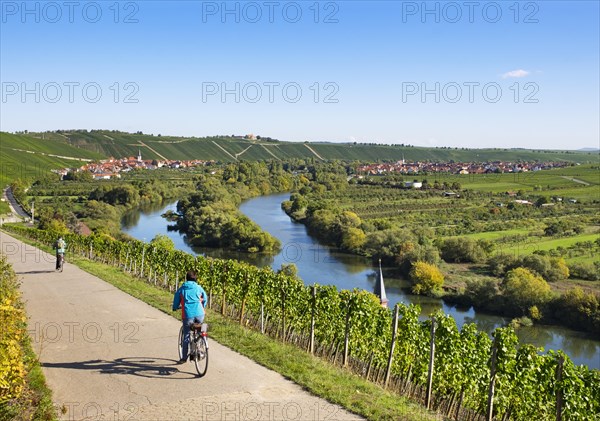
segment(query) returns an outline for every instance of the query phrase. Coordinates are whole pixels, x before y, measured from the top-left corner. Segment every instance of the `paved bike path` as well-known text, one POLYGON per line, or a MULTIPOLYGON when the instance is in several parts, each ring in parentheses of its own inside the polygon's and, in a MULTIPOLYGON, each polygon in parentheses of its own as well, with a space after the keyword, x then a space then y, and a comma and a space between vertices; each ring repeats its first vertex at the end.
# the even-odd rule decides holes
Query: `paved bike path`
POLYGON ((240 420, 353 420, 361 418, 310 394, 284 377, 209 339, 210 357, 208 371, 204 377, 198 379, 193 363, 177 364, 177 340, 180 322, 73 265, 66 263, 63 273, 54 272, 55 258, 0 231, 1 249, 22 281, 21 287, 29 320, 29 330, 34 349, 40 360, 55 403, 65 413, 59 416, 66 420, 219 420, 223 419, 240 420))

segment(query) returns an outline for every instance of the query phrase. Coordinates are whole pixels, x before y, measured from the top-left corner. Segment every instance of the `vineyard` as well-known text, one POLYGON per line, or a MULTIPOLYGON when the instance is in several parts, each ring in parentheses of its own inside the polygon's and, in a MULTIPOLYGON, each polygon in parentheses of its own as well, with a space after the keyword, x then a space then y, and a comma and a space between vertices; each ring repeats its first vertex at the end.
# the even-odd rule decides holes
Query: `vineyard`
MULTIPOLYGON (((378 298, 366 291, 338 291, 332 286, 306 286, 298 279, 235 261, 196 257, 180 251, 170 251, 138 241, 120 242, 105 236, 80 236, 72 234, 66 236, 69 251, 117 267, 158 287, 174 291, 186 270, 195 269, 209 295, 210 307, 246 326, 300 347, 333 363, 342 365, 373 382, 403 395, 407 395, 449 418, 465 420, 521 420, 540 419, 589 420, 600 419, 600 372, 575 365, 560 351, 541 354, 541 350, 529 345, 520 346, 511 328, 498 328, 491 339, 472 324, 466 325, 459 331, 453 318, 438 312, 428 320, 420 321, 418 306, 397 305, 393 311, 381 307, 378 298)), ((56 233, 5 224, 5 229, 50 245, 56 240, 56 233)))

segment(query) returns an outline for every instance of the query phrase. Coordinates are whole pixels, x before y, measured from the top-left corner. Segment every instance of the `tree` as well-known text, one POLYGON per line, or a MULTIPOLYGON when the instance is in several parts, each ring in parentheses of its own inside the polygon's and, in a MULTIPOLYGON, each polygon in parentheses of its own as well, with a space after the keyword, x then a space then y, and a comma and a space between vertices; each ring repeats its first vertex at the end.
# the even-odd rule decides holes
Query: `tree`
POLYGON ((569 270, 563 258, 545 256, 538 254, 532 254, 523 257, 520 262, 519 266, 525 267, 536 272, 547 281, 554 282, 566 279, 569 277, 569 270))
POLYGON ((352 251, 356 251, 360 249, 364 245, 366 238, 365 233, 359 228, 349 227, 342 237, 342 242, 341 246, 346 250, 352 251))
POLYGON ((276 272, 279 274, 283 274, 292 278, 297 279, 298 279, 298 270, 297 266, 293 263, 283 263, 280 269, 276 272))
POLYGON ((444 281, 444 277, 440 270, 434 265, 422 261, 418 261, 413 266, 410 272, 410 278, 413 283, 412 291, 416 294, 428 294, 435 293, 440 291, 444 281))
POLYGON ((550 287, 544 279, 540 276, 523 267, 519 267, 509 271, 506 276, 501 286, 501 289, 508 303, 513 305, 523 316, 531 307, 545 304, 550 298, 550 287))
POLYGON ((174 251, 175 249, 175 245, 172 239, 167 236, 167 235, 162 234, 158 234, 151 240, 150 244, 164 249, 168 251, 174 251))
POLYGON ((460 262, 470 262, 477 263, 485 261, 492 249, 492 243, 485 240, 476 240, 469 238, 464 237, 460 238, 453 238, 445 240, 440 247, 442 256, 445 261, 457 263, 460 262))

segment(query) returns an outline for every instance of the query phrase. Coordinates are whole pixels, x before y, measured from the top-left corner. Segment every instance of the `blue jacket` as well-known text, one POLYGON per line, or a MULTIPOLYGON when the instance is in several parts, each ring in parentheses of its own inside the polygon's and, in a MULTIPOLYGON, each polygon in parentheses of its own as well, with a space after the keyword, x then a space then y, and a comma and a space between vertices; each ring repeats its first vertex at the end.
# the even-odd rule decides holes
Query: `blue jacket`
POLYGON ((182 309, 182 320, 184 320, 196 317, 204 317, 204 305, 206 305, 208 298, 204 289, 195 281, 185 281, 174 295, 172 310, 174 311, 180 308, 182 309))

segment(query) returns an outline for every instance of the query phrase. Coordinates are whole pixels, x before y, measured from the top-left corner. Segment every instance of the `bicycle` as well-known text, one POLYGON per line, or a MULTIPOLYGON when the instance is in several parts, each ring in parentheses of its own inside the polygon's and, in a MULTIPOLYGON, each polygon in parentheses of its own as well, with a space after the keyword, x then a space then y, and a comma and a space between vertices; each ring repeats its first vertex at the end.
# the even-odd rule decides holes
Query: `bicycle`
POLYGON ((58 258, 58 267, 57 271, 62 272, 63 272, 65 259, 63 254, 59 254, 57 258, 58 258))
MULTIPOLYGON (((202 377, 206 374, 208 366, 208 355, 207 332, 207 323, 193 323, 190 328, 191 336, 189 346, 189 355, 185 357, 191 356, 199 377, 202 377)), ((182 326, 179 333, 178 350, 179 360, 183 359, 182 351, 183 345, 183 326, 182 326)))

